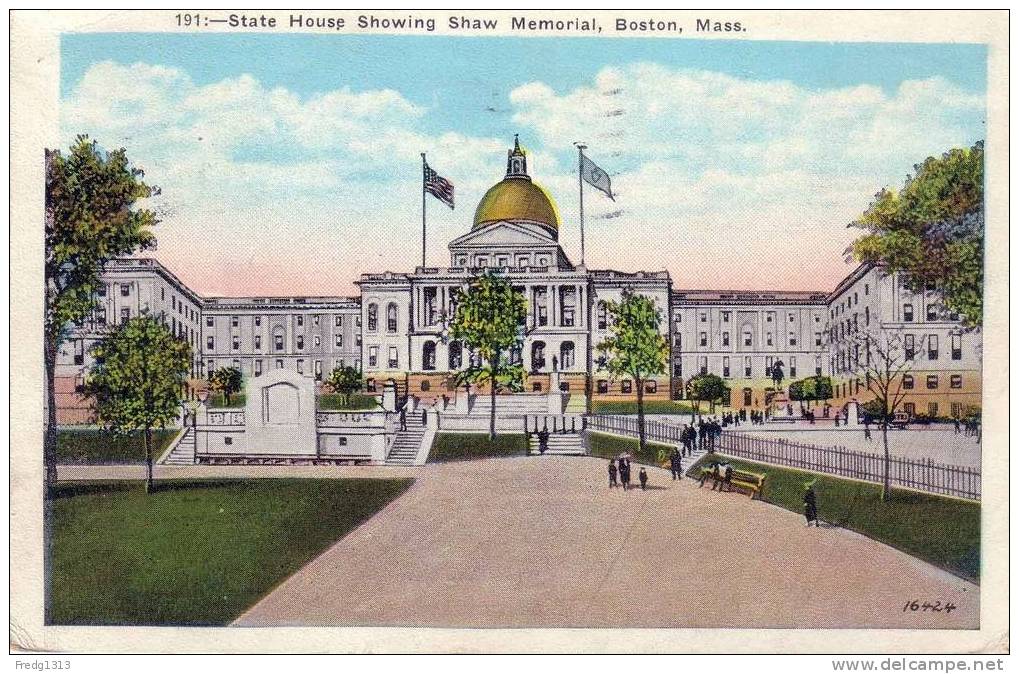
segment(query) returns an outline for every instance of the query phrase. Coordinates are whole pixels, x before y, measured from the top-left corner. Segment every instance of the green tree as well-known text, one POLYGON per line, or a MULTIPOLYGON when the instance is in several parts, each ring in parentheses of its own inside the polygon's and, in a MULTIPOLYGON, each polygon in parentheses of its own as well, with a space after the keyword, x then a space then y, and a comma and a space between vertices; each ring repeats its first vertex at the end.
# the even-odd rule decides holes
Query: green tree
POLYGON ((639 450, 641 456, 645 455, 646 444, 645 431, 644 395, 645 381, 666 371, 669 350, 667 341, 660 331, 662 316, 653 299, 624 289, 620 302, 606 301, 606 311, 611 317, 610 336, 597 345, 597 349, 606 355, 605 367, 614 376, 627 376, 633 379, 636 388, 639 450))
MULTIPOLYGON (((509 361, 505 353, 522 346, 522 327, 526 318, 526 302, 523 294, 513 288, 506 280, 492 272, 486 272, 472 279, 465 290, 458 294, 453 318, 450 327, 450 337, 461 342, 475 357, 475 362, 463 372, 476 384, 490 383, 491 406, 490 415, 490 439, 496 438, 496 394, 499 389, 515 387, 522 379, 522 367, 509 361)), ((466 379, 460 378, 460 383, 466 383, 466 379)))
POLYGON ((722 378, 713 374, 697 374, 688 381, 689 398, 694 401, 695 407, 698 414, 700 410, 699 406, 702 401, 710 402, 712 412, 714 412, 716 402, 726 397, 730 390, 722 378))
POLYGON ((833 396, 833 386, 830 377, 824 376, 814 376, 791 382, 788 388, 789 399, 797 401, 808 401, 808 407, 810 401, 816 402, 829 399, 833 396))
POLYGON ((899 272, 908 288, 916 292, 932 289, 941 295, 947 308, 960 315, 967 326, 976 327, 982 325, 984 221, 984 143, 978 142, 971 148, 953 149, 939 157, 930 157, 915 167, 915 176, 907 178, 901 190, 882 189, 868 208, 852 225, 868 231, 852 243, 852 253, 857 260, 878 265, 888 273, 899 272))
POLYGON ((362 389, 362 374, 359 369, 351 366, 337 366, 330 373, 325 382, 335 393, 340 394, 343 398, 345 406, 350 407, 350 396, 362 389))
POLYGON ((55 371, 58 351, 73 325, 81 323, 98 309, 97 295, 104 265, 112 259, 155 246, 155 238, 151 230, 158 222, 153 212, 135 207, 139 199, 148 198, 159 191, 143 182, 143 171, 130 165, 124 149, 104 153, 87 135, 77 137, 66 156, 58 150, 46 150, 45 155, 45 293, 44 348, 47 420, 44 443, 44 457, 47 485, 53 485, 56 479, 56 449, 57 427, 55 389, 55 371))
POLYGON ((240 369, 233 367, 222 367, 214 371, 209 377, 209 384, 212 389, 221 393, 224 397, 226 406, 230 404, 231 396, 241 391, 243 384, 243 377, 240 369))
POLYGON ((143 432, 147 468, 146 491, 152 492, 153 483, 152 428, 164 428, 176 419, 180 411, 192 359, 191 346, 185 341, 174 337, 168 328, 152 317, 141 316, 121 325, 92 348, 95 364, 86 382, 85 394, 94 400, 99 423, 114 433, 143 432))

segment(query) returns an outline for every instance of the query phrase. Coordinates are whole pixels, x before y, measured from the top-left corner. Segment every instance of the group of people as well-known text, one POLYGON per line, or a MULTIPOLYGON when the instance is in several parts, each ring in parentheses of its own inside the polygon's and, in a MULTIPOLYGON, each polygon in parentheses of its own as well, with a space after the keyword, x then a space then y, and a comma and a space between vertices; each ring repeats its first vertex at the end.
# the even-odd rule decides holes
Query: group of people
MULTIPOLYGON (((630 458, 622 456, 617 459, 610 459, 608 464, 609 486, 610 489, 620 486, 626 491, 630 490, 631 476, 630 458)), ((638 475, 638 479, 642 490, 646 490, 648 476, 645 467, 641 465, 638 475)))
POLYGON ((682 445, 682 455, 690 455, 697 448, 713 453, 717 441, 722 433, 723 424, 716 417, 711 417, 706 420, 701 417, 696 424, 692 423, 685 424, 680 433, 680 441, 682 445))
POLYGON ((962 422, 957 418, 954 419, 954 427, 956 435, 963 432, 966 437, 976 437, 979 443, 980 433, 980 420, 976 417, 971 417, 962 422))
POLYGON ((712 491, 718 490, 720 492, 726 490, 727 487, 730 492, 732 489, 731 483, 733 469, 731 464, 725 463, 719 461, 715 461, 710 464, 710 470, 702 470, 698 487, 702 487, 710 474, 713 481, 712 487, 712 491))

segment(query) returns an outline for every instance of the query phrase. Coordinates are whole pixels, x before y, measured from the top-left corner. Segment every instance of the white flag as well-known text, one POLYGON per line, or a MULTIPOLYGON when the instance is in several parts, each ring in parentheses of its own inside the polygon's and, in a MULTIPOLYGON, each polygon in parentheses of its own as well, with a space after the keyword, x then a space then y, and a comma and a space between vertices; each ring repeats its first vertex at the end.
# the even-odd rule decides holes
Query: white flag
POLYGON ((605 193, 608 197, 614 201, 614 197, 611 190, 611 182, 608 174, 587 157, 581 153, 581 163, 580 167, 582 179, 589 184, 605 193))

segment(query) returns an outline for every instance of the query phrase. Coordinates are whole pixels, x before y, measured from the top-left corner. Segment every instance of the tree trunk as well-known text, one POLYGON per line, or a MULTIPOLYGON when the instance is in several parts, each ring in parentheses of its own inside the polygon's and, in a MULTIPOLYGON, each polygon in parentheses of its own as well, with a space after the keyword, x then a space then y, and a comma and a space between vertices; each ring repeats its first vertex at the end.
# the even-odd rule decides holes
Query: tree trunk
POLYGON ((884 453, 882 501, 887 502, 891 501, 890 484, 890 453, 888 441, 888 419, 886 414, 882 424, 882 430, 884 453))
POLYGON ((55 390, 55 369, 57 354, 57 346, 48 337, 44 346, 44 354, 46 374, 46 395, 47 419, 44 438, 44 478, 47 497, 51 495, 57 481, 57 436, 58 432, 55 390))
POLYGON ((644 456, 646 442, 645 435, 644 403, 643 398, 644 388, 642 379, 635 378, 635 382, 637 386, 637 407, 638 429, 638 457, 644 456))
POLYGON ((494 441, 496 437, 496 378, 498 370, 499 359, 499 355, 495 354, 492 359, 491 363, 490 390, 490 402, 491 400, 489 438, 494 441))
POLYGON ((153 493, 153 463, 152 450, 151 429, 147 427, 144 431, 144 444, 146 460, 146 493, 153 493))

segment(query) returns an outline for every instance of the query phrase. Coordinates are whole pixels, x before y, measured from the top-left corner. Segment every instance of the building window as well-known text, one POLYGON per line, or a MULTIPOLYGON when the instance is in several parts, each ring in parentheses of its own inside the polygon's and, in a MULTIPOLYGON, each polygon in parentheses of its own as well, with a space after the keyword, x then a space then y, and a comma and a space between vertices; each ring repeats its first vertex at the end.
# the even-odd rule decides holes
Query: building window
POLYGON ((766 345, 769 346, 773 346, 773 336, 771 332, 767 332, 766 335, 766 345))
POLYGON ((723 363, 722 367, 723 373, 723 377, 727 378, 730 377, 730 358, 727 356, 723 356, 723 363))
POLYGON ((774 321, 775 312, 767 312, 766 315, 766 322, 771 323, 774 321))
POLYGON ((674 338, 674 345, 677 350, 682 350, 682 334, 676 334, 674 338))
POLYGON ((423 346, 422 361, 422 370, 436 370, 436 346, 434 341, 426 341, 423 346))
POLYGON ((227 445, 232 445, 233 441, 232 437, 230 436, 225 436, 224 439, 224 444, 227 445))
POLYGON ((121 309, 120 316, 120 324, 126 324, 130 320, 131 316, 131 309, 126 307, 121 309))
POLYGON ((304 346, 304 336, 302 335, 297 335, 296 338, 296 348, 299 350, 303 350, 304 346))
POLYGON ((231 319, 231 328, 235 328, 239 327, 239 317, 237 316, 232 316, 231 319))
POLYGON ((232 337, 232 350, 236 351, 240 349, 240 337, 235 335, 233 336, 232 337))
POLYGON ((262 372, 262 367, 263 363, 261 359, 254 360, 254 376, 260 376, 262 372))
POLYGON ((603 301, 599 301, 598 306, 598 310, 597 319, 598 329, 606 330, 607 324, 607 304, 603 301))
POLYGON ((255 335, 254 338, 254 348, 257 350, 261 350, 261 335, 255 335))
POLYGON ((284 348, 284 337, 282 333, 278 333, 274 335, 274 351, 282 351, 284 348))
POLYGON ((396 368, 399 366, 398 355, 398 349, 394 346, 390 346, 388 352, 388 368, 396 368))
POLYGON ((913 334, 906 334, 904 337, 904 354, 906 360, 913 360, 915 355, 915 339, 913 334))
POLYGON ((97 314, 97 322, 101 325, 106 325, 107 321, 107 312, 105 307, 99 307, 97 314))
POLYGON ((648 393, 653 394, 657 392, 657 380, 651 380, 646 382, 645 383, 645 392, 648 393))
POLYGON ((298 315, 297 317, 296 315, 296 324, 299 328, 304 326, 304 318, 302 315, 298 315))
POLYGON ((560 365, 562 369, 566 369, 574 367, 575 363, 575 349, 573 341, 566 341, 561 344, 560 349, 560 365))
POLYGON ((378 310, 377 304, 372 303, 368 305, 367 312, 367 330, 370 332, 374 332, 377 330, 378 310))
POLYGON ((130 295, 130 285, 128 284, 121 284, 120 288, 121 292, 121 296, 126 297, 130 295))
POLYGON ((376 367, 378 360, 378 346, 370 346, 368 354, 368 363, 369 367, 376 367))
POLYGON ((80 365, 84 364, 84 340, 75 340, 74 345, 74 365, 80 365))
POLYGON ((774 357, 765 357, 765 368, 764 372, 766 377, 771 377, 772 373, 772 368, 774 361, 774 357))
POLYGON ((937 321, 939 317, 939 313, 937 304, 931 303, 927 304, 927 321, 937 321))
POLYGON ((939 356, 938 339, 937 335, 930 335, 928 339, 928 360, 937 360, 939 356))
POLYGON ((938 416, 938 403, 934 402, 930 402, 928 405, 928 415, 930 418, 934 418, 938 416))
POLYGON ((376 382, 374 378, 368 378, 365 383, 365 387, 368 392, 374 393, 376 390, 376 382))
POLYGON ((820 356, 815 356, 815 375, 818 376, 822 375, 822 360, 820 356))
POLYGON ((576 291, 572 288, 563 288, 561 294, 561 324, 565 327, 572 327, 575 323, 576 297, 576 291))
POLYGON ((950 380, 950 387, 954 389, 962 388, 962 375, 951 375, 950 380))
POLYGON ((425 324, 430 326, 437 323, 439 314, 438 301, 438 289, 434 287, 427 287, 423 289, 425 324))
POLYGON ((795 314, 791 313, 787 315, 790 323, 791 323, 795 321, 795 314))
POLYGON ((673 376, 678 377, 682 376, 682 361, 678 361, 674 363, 673 372, 673 376))
POLYGON ((337 314, 334 318, 334 326, 337 327, 342 327, 343 323, 343 317, 337 314))
POLYGON ((744 362, 744 376, 748 378, 752 376, 752 359, 750 356, 746 356, 744 362))
POLYGON ((951 403, 951 413, 953 418, 958 419, 962 416, 963 407, 961 403, 951 403))
POLYGON ((914 319, 913 304, 903 304, 903 320, 907 322, 912 322, 914 319))
POLYGON ((821 346, 822 344, 822 333, 820 332, 816 332, 815 335, 815 346, 821 346))
POLYGON ((730 313, 732 313, 728 311, 725 311, 721 312, 723 322, 728 323, 730 320, 730 313))
POLYGON ((449 342, 448 351, 448 370, 456 370, 460 368, 462 364, 462 348, 460 342, 456 341, 449 342))
POLYGON ((962 334, 952 334, 951 351, 951 356, 952 360, 961 360, 962 356, 962 334))
POLYGON ((317 327, 318 326, 320 325, 320 315, 316 314, 314 315, 313 316, 313 325, 317 327))
MULTIPOLYGON (((107 294, 107 287, 104 283, 97 288, 97 293, 99 297, 105 297, 107 294)), ((165 294, 163 298, 164 300, 165 298, 165 294)))
POLYGON ((303 374, 303 370, 304 360, 302 359, 297 359, 296 364, 296 366, 297 372, 303 374))
POLYGON ((207 349, 210 350, 214 350, 215 346, 214 347, 215 342, 213 336, 208 336, 207 339, 207 349))
POLYGON ((628 394, 632 392, 632 381, 628 379, 621 381, 621 393, 628 394))
POLYGON ((597 380, 597 392, 601 394, 608 393, 609 386, 608 385, 608 381, 603 379, 597 380))
POLYGON ((394 333, 397 331, 397 305, 394 303, 389 303, 387 307, 387 332, 394 333))
POLYGON ((699 356, 698 359, 698 372, 703 375, 708 373, 707 356, 699 356))
POLYGON ((707 322, 707 313, 705 312, 700 312, 699 319, 700 317, 700 322, 707 322))
POLYGON ((321 345, 321 336, 319 335, 314 335, 313 338, 313 346, 316 347, 320 347, 321 345))
POLYGON ((255 316, 254 319, 254 326, 258 327, 261 326, 261 317, 259 316, 255 316))
POLYGON ((796 360, 796 356, 791 356, 789 366, 789 377, 793 378, 797 376, 796 360))
POLYGON ((927 389, 934 390, 938 388, 938 375, 927 375, 926 382, 927 389))
POLYGON ((215 368, 215 363, 213 360, 209 360, 207 364, 207 368, 208 372, 210 375, 214 372, 215 368))
POLYGON ((789 345, 792 346, 796 346, 797 344, 797 337, 795 332, 789 332, 789 345))
POLYGON ((743 340, 744 346, 752 346, 752 333, 749 331, 744 331, 743 336, 743 340))
POLYGON ((284 367, 284 361, 281 359, 277 359, 276 362, 276 368, 279 369, 283 369, 284 367))
POLYGON ((727 331, 722 333, 722 346, 727 347, 730 345, 730 333, 727 331))
POLYGON ((701 347, 706 347, 707 345, 707 333, 705 332, 700 332, 699 335, 699 343, 701 347))
POLYGON ((210 327, 214 327, 214 318, 210 316, 206 318, 206 326, 212 328, 210 327))

